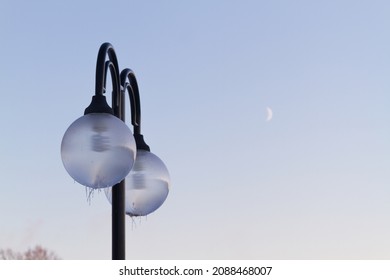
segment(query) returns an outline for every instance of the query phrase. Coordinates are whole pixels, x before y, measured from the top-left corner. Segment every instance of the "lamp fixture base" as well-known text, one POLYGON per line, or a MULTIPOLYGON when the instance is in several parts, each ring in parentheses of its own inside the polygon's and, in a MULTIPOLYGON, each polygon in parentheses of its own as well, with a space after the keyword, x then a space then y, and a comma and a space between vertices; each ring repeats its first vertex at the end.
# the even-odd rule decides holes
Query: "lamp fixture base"
POLYGON ((89 106, 85 109, 84 114, 84 115, 92 113, 106 113, 114 115, 113 109, 109 106, 104 95, 94 95, 93 97, 92 95, 92 100, 89 106))

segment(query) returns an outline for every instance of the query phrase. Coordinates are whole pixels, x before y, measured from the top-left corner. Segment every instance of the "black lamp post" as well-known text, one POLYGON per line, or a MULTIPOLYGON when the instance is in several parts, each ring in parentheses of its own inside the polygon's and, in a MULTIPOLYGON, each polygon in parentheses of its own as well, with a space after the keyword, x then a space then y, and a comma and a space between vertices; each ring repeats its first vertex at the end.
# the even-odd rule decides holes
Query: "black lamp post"
POLYGON ((165 201, 169 187, 169 175, 167 169, 160 159, 151 153, 149 147, 144 141, 140 129, 141 112, 138 85, 133 71, 126 68, 120 74, 117 57, 113 47, 110 43, 104 43, 99 50, 96 68, 96 75, 95 94, 90 105, 84 110, 84 116, 75 121, 67 130, 62 141, 61 148, 62 159, 66 170, 77 182, 94 189, 105 188, 109 193, 108 197, 112 204, 112 260, 125 260, 125 215, 136 216, 146 215, 154 211, 165 201), (134 136, 125 124, 125 94, 128 90, 131 108, 131 118, 134 131, 134 136), (112 83, 112 109, 107 103, 104 95, 108 70, 110 71, 112 83), (144 197, 141 203, 131 196, 133 187, 144 197), (129 184, 130 196, 126 196, 126 186, 125 179, 126 175, 132 180, 129 184))

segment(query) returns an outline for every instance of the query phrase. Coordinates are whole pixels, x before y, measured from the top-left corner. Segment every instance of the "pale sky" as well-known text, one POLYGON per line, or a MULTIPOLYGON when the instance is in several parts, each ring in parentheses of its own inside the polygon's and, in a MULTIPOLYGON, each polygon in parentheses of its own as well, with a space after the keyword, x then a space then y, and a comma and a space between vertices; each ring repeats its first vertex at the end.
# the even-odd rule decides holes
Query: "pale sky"
POLYGON ((264 0, 138 1, 127 0, 101 1, 36 1, 0 0, 1 72, 2 108, 0 112, 1 144, 0 247, 23 251, 38 244, 55 252, 63 259, 111 259, 111 207, 103 192, 96 193, 88 204, 85 187, 74 182, 64 168, 59 154, 62 136, 71 123, 82 115, 94 92, 97 51, 102 43, 110 42, 115 48, 120 68, 134 69, 140 89, 143 134, 152 151, 164 161, 171 175, 171 189, 167 199, 159 210, 140 220, 127 219, 127 259, 390 259, 390 79, 390 1, 268 1, 264 0), (273 119, 267 122, 267 106, 273 110, 273 119))

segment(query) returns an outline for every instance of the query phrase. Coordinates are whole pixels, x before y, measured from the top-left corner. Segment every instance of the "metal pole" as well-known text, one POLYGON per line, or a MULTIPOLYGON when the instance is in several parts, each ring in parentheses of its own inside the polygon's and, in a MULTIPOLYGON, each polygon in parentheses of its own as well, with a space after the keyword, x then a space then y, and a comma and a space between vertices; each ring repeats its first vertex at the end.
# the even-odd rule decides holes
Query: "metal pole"
MULTIPOLYGON (((106 81, 107 71, 109 68, 111 76, 113 89, 112 96, 112 107, 114 115, 123 121, 125 121, 124 93, 121 92, 119 77, 119 68, 117 58, 113 46, 109 43, 103 43, 99 50, 96 69, 96 81, 95 96, 103 96, 106 89, 106 81), (109 59, 106 61, 107 54, 109 59)), ((112 260, 125 260, 125 180, 122 180, 121 182, 112 187, 112 260)))
POLYGON ((124 180, 112 187, 112 260, 125 260, 125 182, 124 180))
MULTIPOLYGON (((126 217, 125 208, 125 179, 119 183, 112 188, 112 260, 125 260, 125 215, 126 217)), ((119 68, 115 69, 115 74, 117 78, 118 86, 118 90, 113 90, 112 95, 112 104, 114 115, 121 119, 125 123, 125 109, 124 92, 120 89, 119 72, 119 68)))

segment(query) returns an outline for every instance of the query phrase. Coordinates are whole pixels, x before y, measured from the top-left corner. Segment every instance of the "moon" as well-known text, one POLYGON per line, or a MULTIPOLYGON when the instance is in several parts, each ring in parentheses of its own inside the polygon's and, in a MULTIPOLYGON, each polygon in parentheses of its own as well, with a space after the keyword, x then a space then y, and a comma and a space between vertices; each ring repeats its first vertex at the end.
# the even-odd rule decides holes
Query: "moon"
POLYGON ((267 116, 266 121, 268 122, 272 120, 273 116, 273 112, 271 108, 269 107, 266 108, 267 114, 267 116))

